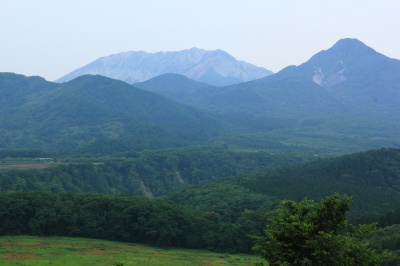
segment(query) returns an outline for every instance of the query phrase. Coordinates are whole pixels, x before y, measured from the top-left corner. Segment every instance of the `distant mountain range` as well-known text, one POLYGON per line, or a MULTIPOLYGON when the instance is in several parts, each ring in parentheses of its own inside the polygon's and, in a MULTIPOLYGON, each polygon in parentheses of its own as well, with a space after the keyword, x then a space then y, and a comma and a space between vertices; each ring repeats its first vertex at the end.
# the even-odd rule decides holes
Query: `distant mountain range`
POLYGON ((196 85, 190 84, 182 78, 161 76, 145 82, 136 84, 138 87, 158 92, 182 103, 226 116, 237 117, 244 114, 255 116, 261 119, 268 117, 290 118, 297 119, 297 123, 310 123, 313 119, 313 124, 326 123, 338 123, 347 124, 351 127, 356 125, 365 126, 377 125, 386 126, 400 125, 398 114, 400 113, 400 61, 386 57, 356 39, 342 39, 329 49, 318 53, 306 62, 299 66, 290 66, 275 74, 257 80, 216 89, 210 86, 206 87, 200 84, 196 85), (161 88, 175 88, 175 90, 165 90, 161 88))
MULTIPOLYGON (((380 54, 356 39, 342 39, 326 51, 321 51, 299 66, 290 66, 275 74, 251 81, 228 86, 219 87, 196 81, 179 74, 163 74, 146 81, 130 85, 124 82, 98 75, 85 75, 61 84, 46 81, 39 77, 29 77, 8 73, 0 73, 0 148, 42 147, 58 149, 85 148, 102 152, 165 148, 189 145, 201 141, 213 141, 219 145, 231 145, 235 147, 256 149, 276 147, 281 149, 323 146, 328 153, 336 150, 341 153, 344 148, 353 151, 356 143, 358 148, 400 147, 400 65, 400 61, 380 54)), ((160 57, 174 54, 162 53, 160 57)), ((193 48, 190 53, 200 52, 193 48)))
POLYGON ((97 74, 131 83, 141 82, 163 74, 170 73, 181 74, 196 81, 207 83, 211 85, 221 86, 234 84, 248 81, 264 77, 273 73, 269 70, 241 61, 236 60, 234 57, 221 50, 217 50, 209 51, 196 48, 174 52, 165 52, 149 53, 141 51, 126 52, 112 55, 100 58, 62 77, 55 81, 60 83, 68 81, 85 74, 97 74))

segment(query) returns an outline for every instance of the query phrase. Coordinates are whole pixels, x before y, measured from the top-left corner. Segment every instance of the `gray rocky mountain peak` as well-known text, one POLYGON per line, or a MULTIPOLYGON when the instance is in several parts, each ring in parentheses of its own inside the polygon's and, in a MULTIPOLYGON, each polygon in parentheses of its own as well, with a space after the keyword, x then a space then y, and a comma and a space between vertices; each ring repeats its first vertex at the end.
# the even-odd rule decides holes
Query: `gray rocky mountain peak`
POLYGON ((150 53, 139 51, 126 52, 115 54, 100 58, 60 78, 55 82, 65 82, 85 74, 97 74, 131 83, 141 82, 166 73, 174 73, 184 75, 191 79, 207 83, 212 85, 221 86, 244 82, 264 77, 273 73, 269 70, 241 61, 236 60, 234 57, 221 50, 214 50, 210 51, 197 48, 191 48, 191 49, 174 52, 164 52, 150 53))

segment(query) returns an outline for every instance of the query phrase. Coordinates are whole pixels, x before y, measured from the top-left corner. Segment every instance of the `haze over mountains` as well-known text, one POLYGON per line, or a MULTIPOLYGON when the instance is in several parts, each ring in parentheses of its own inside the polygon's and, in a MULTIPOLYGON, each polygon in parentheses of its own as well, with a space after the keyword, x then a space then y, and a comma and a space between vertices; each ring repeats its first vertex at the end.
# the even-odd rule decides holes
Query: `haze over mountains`
POLYGON ((141 51, 126 52, 102 57, 60 78, 55 82, 65 82, 85 74, 97 74, 131 83, 141 82, 163 74, 170 73, 181 74, 187 77, 200 82, 204 82, 212 85, 221 86, 239 83, 256 79, 272 74, 270 70, 241 61, 236 60, 234 57, 221 50, 217 50, 209 51, 196 48, 175 52, 166 52, 148 53, 141 51))
MULTIPOLYGON (((341 39, 329 49, 321 51, 299 66, 289 66, 278 73, 244 82, 243 67, 236 63, 239 75, 223 76, 217 68, 233 58, 221 51, 215 51, 207 58, 208 51, 201 57, 202 63, 189 67, 200 76, 195 80, 182 73, 164 73, 166 52, 155 55, 143 53, 142 69, 137 68, 137 77, 158 76, 133 84, 101 75, 84 74, 63 83, 49 82, 40 77, 28 77, 12 73, 0 73, 0 194, 2 201, 0 212, 5 221, 0 226, 0 235, 54 235, 100 238, 176 247, 200 248, 225 252, 251 252, 254 243, 247 235, 262 235, 267 219, 283 198, 299 201, 304 198, 318 200, 336 193, 352 196, 350 218, 361 223, 379 221, 380 226, 396 225, 384 236, 378 230, 376 243, 385 241, 384 265, 398 265, 400 236, 398 228, 400 219, 400 60, 388 58, 355 39, 341 39), (149 57, 161 60, 150 62, 149 57)), ((180 63, 175 55, 168 54, 175 67, 192 64, 203 50, 191 49, 194 57, 180 55, 180 63)), ((99 70, 109 71, 122 76, 127 73, 122 64, 112 64, 103 58, 107 64, 97 64, 99 70)))
MULTIPOLYGON (((399 147, 400 114, 400 61, 380 54, 356 39, 342 39, 327 51, 322 51, 300 66, 290 66, 277 73, 260 79, 228 86, 218 87, 198 82, 178 74, 164 74, 149 80, 132 85, 102 76, 85 75, 63 84, 48 82, 41 78, 4 73, 0 74, 0 126, 1 147, 40 147, 68 149, 90 145, 110 149, 138 149, 182 146, 201 141, 212 141, 227 145, 238 145, 242 148, 295 147, 308 147, 321 144, 329 152, 336 151, 343 152, 343 146, 353 150, 386 146, 399 147)), ((230 56, 219 50, 212 52, 196 49, 191 49, 181 53, 158 53, 153 55, 142 52, 115 55, 115 57, 143 57, 143 69, 156 68, 152 73, 163 72, 160 62, 150 63, 149 58, 164 60, 174 58, 191 65, 201 57, 204 63, 221 58, 221 66, 225 59, 233 60, 230 56)), ((96 64, 99 70, 106 71, 99 62, 113 61, 111 56, 99 60, 96 64)), ((123 76, 125 72, 118 72, 122 66, 117 64, 113 73, 123 76)))
POLYGON ((294 124, 335 126, 350 129, 357 127, 372 128, 398 128, 400 124, 398 113, 400 113, 400 61, 386 57, 356 39, 344 39, 339 41, 331 48, 314 55, 311 59, 299 66, 290 66, 275 74, 257 80, 216 89, 212 87, 205 87, 199 84, 196 90, 194 85, 182 78, 175 76, 175 80, 170 77, 162 76, 136 85, 141 88, 159 92, 177 101, 216 113, 228 119, 242 123, 253 123, 258 126, 272 118, 290 122, 294 124), (173 91, 161 89, 163 88, 177 88, 173 91), (190 89, 184 89, 185 82, 190 89))

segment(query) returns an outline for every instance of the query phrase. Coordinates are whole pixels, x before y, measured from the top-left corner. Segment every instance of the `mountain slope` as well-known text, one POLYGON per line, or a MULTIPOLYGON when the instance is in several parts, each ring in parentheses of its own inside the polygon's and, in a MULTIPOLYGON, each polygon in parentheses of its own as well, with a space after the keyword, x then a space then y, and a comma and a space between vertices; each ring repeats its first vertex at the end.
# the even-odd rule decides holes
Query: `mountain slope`
MULTIPOLYGON (((163 93, 167 96, 182 103, 202 109, 236 125, 249 132, 260 131, 268 131, 264 138, 284 140, 285 144, 300 146, 312 146, 316 143, 321 143, 329 150, 348 152, 381 147, 400 147, 400 121, 398 115, 400 111, 400 61, 386 57, 356 39, 342 39, 325 51, 321 51, 299 66, 290 66, 277 73, 258 80, 218 88, 206 87, 200 90, 193 90, 182 88, 183 94, 163 93)), ((158 83, 156 87, 168 87, 174 84, 169 80, 164 79, 164 85, 158 83)))
MULTIPOLYGON (((231 86, 224 88, 224 94, 217 96, 227 102, 223 105, 223 109, 230 108, 228 100, 240 90, 251 90, 266 102, 265 108, 259 108, 258 112, 265 112, 269 110, 286 113, 292 112, 300 117, 307 114, 307 107, 318 109, 323 113, 327 111, 326 104, 334 104, 333 111, 342 113, 344 108, 350 108, 354 112, 358 110, 362 113, 368 111, 396 110, 400 105, 400 61, 386 57, 380 54, 356 39, 344 39, 339 41, 331 48, 314 55, 310 60, 299 66, 290 66, 275 74, 255 81, 231 86)), ((216 106, 221 102, 211 94, 207 99, 205 95, 200 103, 214 101, 216 106)), ((314 115, 313 111, 308 115, 314 115)))
POLYGON ((36 76, 30 77, 26 77, 22 75, 17 75, 13 73, 0 73, 0 109, 18 108, 22 105, 35 98, 55 88, 58 85, 48 82, 43 78, 36 76))
POLYGON ((175 101, 189 105, 193 105, 196 101, 192 98, 194 94, 201 94, 201 91, 207 88, 217 90, 221 89, 209 85, 205 83, 197 82, 184 76, 184 75, 168 73, 169 74, 163 74, 143 82, 135 83, 134 86, 144 90, 151 91, 165 96, 175 101))
POLYGON ((266 84, 278 82, 282 80, 311 81, 328 91, 335 97, 349 105, 367 107, 369 104, 375 108, 390 108, 394 110, 399 106, 400 100, 400 60, 389 58, 377 52, 360 41, 356 39, 341 39, 332 48, 318 53, 305 63, 297 67, 292 66, 285 69, 270 78, 264 78, 257 81, 266 84))
POLYGON ((184 75, 194 80, 218 86, 233 84, 256 79, 272 74, 272 72, 266 69, 249 64, 243 61, 239 61, 227 53, 221 50, 208 51, 196 48, 175 52, 160 52, 156 53, 136 52, 128 52, 116 54, 100 58, 58 79, 57 82, 65 82, 85 74, 98 74, 112 78, 122 80, 131 83, 141 82, 166 73, 174 73, 184 75))
MULTIPOLYGON (((305 63, 297 67, 289 67, 270 78, 265 78, 257 81, 262 86, 257 91, 262 95, 271 95, 271 87, 275 85, 290 81, 297 83, 303 82, 312 83, 319 88, 318 93, 323 93, 327 95, 327 101, 320 101, 321 97, 317 97, 310 105, 303 105, 295 104, 286 107, 297 113, 298 120, 314 120, 335 132, 352 135, 354 139, 366 139, 372 142, 381 142, 380 146, 399 147, 398 129, 400 131, 400 121, 398 117, 400 110, 400 60, 392 59, 378 53, 358 40, 354 39, 344 39, 339 41, 331 48, 317 54, 305 63)), ((318 94, 306 94, 304 88, 310 88, 311 84, 302 88, 296 93, 290 94, 289 99, 301 99, 301 97, 311 99, 318 94)))
POLYGON ((39 79, 7 74, 0 74, 0 82, 6 75, 8 84, 0 84, 2 95, 8 94, 8 102, 17 103, 13 109, 3 105, 0 109, 2 114, 0 122, 3 126, 0 132, 1 139, 0 146, 4 148, 15 147, 22 147, 73 148, 97 141, 125 137, 134 142, 139 142, 145 138, 151 146, 152 140, 148 136, 153 136, 154 143, 160 143, 160 140, 164 140, 171 145, 172 143, 181 145, 189 141, 197 141, 206 139, 219 133, 223 126, 219 121, 206 115, 202 111, 179 104, 159 95, 138 89, 124 82, 100 76, 82 76, 72 81, 61 84, 56 84, 39 79), (24 92, 25 99, 20 99, 20 91, 24 92))
POLYGON ((176 94, 185 93, 193 93, 205 88, 210 87, 210 85, 192 80, 183 75, 170 73, 166 73, 143 82, 135 83, 134 86, 150 91, 158 93, 178 93, 176 94))
POLYGON ((253 202, 252 208, 248 208, 246 205, 239 207, 237 202, 246 202, 246 199, 257 198, 271 199, 275 197, 275 203, 279 200, 288 199, 299 201, 305 197, 318 200, 335 193, 346 194, 352 197, 352 217, 376 214, 382 214, 397 208, 400 203, 400 149, 380 149, 333 158, 323 159, 318 161, 280 168, 269 172, 252 175, 245 177, 238 177, 222 180, 200 187, 188 188, 171 196, 174 201, 192 209, 207 211, 215 211, 222 215, 229 214, 234 210, 239 214, 246 209, 257 209, 265 210, 274 206, 264 206, 265 201, 253 202), (219 205, 212 202, 220 203, 222 195, 230 195, 223 198, 226 201, 219 205), (236 191, 244 191, 247 193, 237 194, 236 191))

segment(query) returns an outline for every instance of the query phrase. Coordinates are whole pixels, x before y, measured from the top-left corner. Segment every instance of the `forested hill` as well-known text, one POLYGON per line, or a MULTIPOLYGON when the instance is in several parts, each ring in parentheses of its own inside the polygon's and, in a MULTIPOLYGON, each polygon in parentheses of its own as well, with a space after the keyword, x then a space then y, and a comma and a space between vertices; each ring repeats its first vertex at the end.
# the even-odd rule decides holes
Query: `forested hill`
MULTIPOLYGON (((286 139, 295 145, 299 143, 309 146, 317 142, 327 146, 328 150, 339 150, 346 153, 383 147, 400 147, 400 121, 398 117, 400 110, 400 60, 390 58, 378 52, 356 39, 342 39, 326 50, 321 51, 299 66, 290 66, 277 73, 258 80, 218 88, 201 86, 192 82, 180 82, 178 77, 161 77, 138 85, 152 91, 176 87, 179 93, 169 90, 162 90, 163 94, 179 102, 199 108, 250 132, 261 132, 275 133, 278 139, 286 139)), ((264 137, 271 139, 271 133, 264 137)))
MULTIPOLYGON (((313 199, 320 199, 336 192, 352 196, 353 200, 351 213, 352 217, 383 213, 398 208, 400 204, 400 149, 381 149, 329 159, 322 159, 314 162, 293 166, 283 167, 270 172, 222 180, 200 187, 189 188, 171 196, 174 201, 190 208, 200 210, 213 210, 223 216, 227 214, 237 214, 249 208, 248 203, 254 209, 268 209, 268 202, 272 207, 276 199, 287 199, 298 200, 307 197, 313 199)), ((231 215, 228 219, 235 219, 231 215)))
POLYGON ((22 234, 78 236, 103 238, 121 241, 132 241, 167 246, 202 248, 221 251, 240 252, 251 252, 252 241, 247 234, 261 234, 265 226, 266 218, 281 200, 305 198, 318 199, 337 193, 350 195, 353 200, 350 217, 358 220, 371 215, 388 214, 374 220, 397 221, 389 218, 397 215, 400 204, 400 149, 382 149, 305 163, 301 157, 282 157, 264 152, 234 152, 216 149, 186 148, 178 151, 127 153, 125 158, 109 158, 97 163, 93 161, 66 164, 42 170, 16 170, 0 172, 1 201, 0 212, 4 221, 0 226, 0 235, 11 235, 22 234), (92 195, 97 193, 157 196, 164 196, 173 191, 182 189, 189 184, 207 184, 192 186, 159 201, 122 195, 92 195), (39 192, 37 190, 56 192, 72 191, 79 194, 39 192), (255 170, 264 173, 248 174, 255 170), (295 166, 282 166, 298 162, 295 166), (242 176, 229 178, 230 174, 242 176))
POLYGON ((158 93, 181 103, 191 106, 196 104, 197 100, 195 96, 196 94, 200 95, 203 93, 208 93, 208 89, 211 90, 219 90, 222 88, 217 88, 208 84, 195 81, 186 77, 186 76, 177 74, 167 73, 142 82, 136 83, 133 85, 141 89, 150 91, 158 93))
POLYGON ((116 140, 123 137, 128 147, 131 142, 142 143, 141 149, 148 148, 156 148, 175 147, 185 145, 217 135, 223 130, 223 123, 207 115, 203 111, 174 102, 161 95, 139 89, 124 82, 100 76, 85 75, 66 83, 60 84, 48 82, 39 77, 29 77, 7 73, 0 73, 0 148, 46 148, 56 150, 69 150, 98 141, 116 140))
POLYGON ((151 197, 161 197, 178 192, 170 197, 178 203, 202 211, 214 211, 229 221, 234 221, 245 209, 262 210, 269 210, 282 199, 298 200, 307 197, 317 200, 337 192, 353 196, 352 216, 365 216, 384 213, 400 207, 400 149, 380 149, 333 158, 321 159, 308 163, 304 161, 316 160, 314 156, 306 156, 302 154, 279 154, 264 152, 231 151, 222 149, 201 147, 193 147, 175 150, 122 153, 125 157, 100 160, 90 159, 86 162, 82 158, 80 163, 69 163, 41 170, 17 170, 0 172, 0 187, 2 192, 39 190, 43 191, 137 195, 151 197), (203 186, 187 187, 195 184, 203 186))
POLYGON ((71 151, 75 149, 82 153, 109 154, 134 150, 175 148, 191 145, 210 143, 232 148, 259 150, 285 150, 315 153, 341 154, 383 147, 400 148, 400 122, 397 115, 400 111, 400 60, 388 58, 355 39, 343 39, 325 51, 318 53, 301 65, 288 67, 273 75, 257 80, 224 87, 208 86, 176 74, 166 74, 140 84, 146 91, 121 81, 99 76, 85 75, 62 84, 48 82, 39 77, 29 77, 7 73, 0 73, 0 148, 44 148, 54 150, 71 151))
MULTIPOLYGON (((120 194, 153 197, 161 197, 194 184, 205 184, 223 178, 259 172, 264 172, 279 166, 302 162, 315 159, 311 155, 283 153, 233 151, 217 148, 200 146, 160 151, 129 152, 118 154, 122 157, 91 159, 80 158, 74 163, 68 163, 41 170, 28 170, 0 171, 0 192, 23 191, 41 191, 87 193, 120 194)), ((46 154, 32 151, 28 153, 13 153, 20 156, 24 154, 46 154)), ((6 154, 11 155, 10 150, 0 154, 6 154)))

